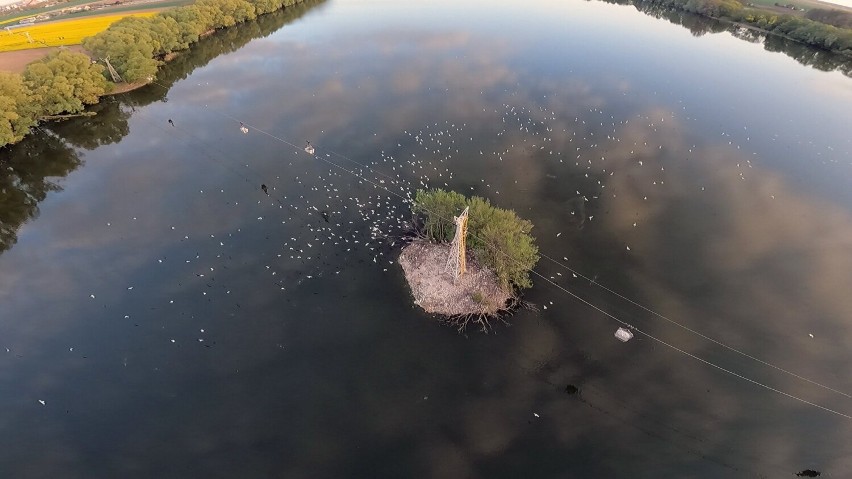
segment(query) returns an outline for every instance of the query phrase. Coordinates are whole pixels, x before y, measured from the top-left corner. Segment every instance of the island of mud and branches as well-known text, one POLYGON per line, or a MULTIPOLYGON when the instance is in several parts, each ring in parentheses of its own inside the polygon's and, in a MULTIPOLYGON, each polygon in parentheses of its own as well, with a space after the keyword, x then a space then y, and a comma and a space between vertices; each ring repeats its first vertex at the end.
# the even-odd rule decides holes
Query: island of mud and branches
POLYGON ((413 209, 415 215, 420 221, 415 239, 403 248, 399 260, 417 306, 463 331, 472 323, 485 332, 491 331, 493 320, 505 321, 505 315, 520 303, 520 291, 531 286, 530 272, 539 259, 538 250, 530 233, 533 224, 520 218, 512 211, 492 206, 488 200, 478 197, 467 198, 460 194, 437 189, 417 192, 413 209), (469 208, 469 220, 466 238, 467 271, 457 278, 446 266, 453 253, 450 244, 455 234, 455 216, 465 209, 469 208))

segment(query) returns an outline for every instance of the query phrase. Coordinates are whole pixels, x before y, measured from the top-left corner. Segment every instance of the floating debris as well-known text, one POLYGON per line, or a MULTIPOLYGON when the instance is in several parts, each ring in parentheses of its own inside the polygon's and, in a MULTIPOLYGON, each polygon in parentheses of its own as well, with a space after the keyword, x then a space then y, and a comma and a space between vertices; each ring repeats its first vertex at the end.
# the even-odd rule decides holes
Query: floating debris
POLYGON ((633 338, 633 333, 627 329, 619 327, 614 335, 616 338, 623 342, 626 342, 633 338))

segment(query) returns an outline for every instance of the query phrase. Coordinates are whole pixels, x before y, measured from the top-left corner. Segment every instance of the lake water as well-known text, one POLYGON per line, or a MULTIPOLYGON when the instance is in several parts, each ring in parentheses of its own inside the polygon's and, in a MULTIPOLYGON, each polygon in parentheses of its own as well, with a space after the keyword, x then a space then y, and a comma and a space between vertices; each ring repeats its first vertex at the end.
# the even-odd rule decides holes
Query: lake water
MULTIPOLYGON (((584 1, 460 2, 330 0, 315 2, 215 35, 164 68, 156 85, 103 102, 96 117, 48 127, 4 154, 0 275, 0 476, 17 478, 356 477, 691 477, 787 477, 808 467, 831 477, 852 476, 852 294, 852 78, 800 65, 794 58, 724 32, 695 36, 689 29, 621 5, 584 1), (425 185, 480 195, 531 220, 543 255, 527 299, 540 311, 519 311, 491 334, 458 333, 415 308, 396 261, 399 233, 410 216, 406 198, 425 185), (621 321, 639 330, 624 344, 613 336, 621 321), (315 157, 302 152, 306 139, 317 147, 315 157)), ((688 17, 693 32, 702 20, 688 17)))

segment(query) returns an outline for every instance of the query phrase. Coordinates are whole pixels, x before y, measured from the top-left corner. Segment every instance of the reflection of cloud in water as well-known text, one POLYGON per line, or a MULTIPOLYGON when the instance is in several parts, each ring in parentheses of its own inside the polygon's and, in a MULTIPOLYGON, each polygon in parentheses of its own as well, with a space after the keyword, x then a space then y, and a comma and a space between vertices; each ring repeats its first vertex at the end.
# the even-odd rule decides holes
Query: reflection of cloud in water
MULTIPOLYGON (((383 91, 403 95, 452 81, 473 92, 505 86, 502 102, 527 107, 547 102, 546 108, 560 112, 550 124, 557 131, 577 132, 585 140, 570 144, 568 135, 554 135, 554 149, 569 151, 579 142, 582 148, 579 166, 567 165, 601 179, 605 187, 597 204, 590 205, 610 242, 631 247, 629 272, 636 297, 669 316, 777 364, 810 377, 824 376, 826 371, 842 371, 849 358, 843 356, 842 344, 849 341, 850 326, 837 322, 851 310, 843 291, 852 268, 847 267, 849 228, 848 213, 796 193, 774 172, 748 167, 747 158, 731 147, 691 146, 678 121, 666 109, 650 109, 616 128, 617 141, 591 140, 589 132, 605 133, 607 129, 594 126, 588 109, 604 107, 593 88, 580 82, 540 82, 549 93, 547 101, 529 97, 511 88, 520 80, 497 61, 464 62, 449 60, 440 65, 416 64, 423 71, 412 75, 399 70, 387 80, 377 78, 360 100, 352 84, 339 77, 318 85, 317 96, 326 100, 311 110, 310 120, 328 133, 350 129, 352 117, 342 113, 366 108, 383 91), (802 326, 802 317, 821 321, 818 350, 802 326), (830 248, 814 247, 814 231, 821 239, 830 248), (574 115, 590 121, 584 127, 573 122, 574 115)), ((640 412, 639 424, 659 423, 679 429, 662 437, 717 458, 728 458, 730 441, 743 446, 741 455, 731 460, 738 466, 749 457, 759 472, 767 464, 786 464, 801 454, 804 445, 797 433, 779 434, 773 428, 757 424, 747 431, 740 426, 747 415, 778 420, 783 410, 812 418, 813 411, 763 390, 744 395, 737 381, 730 382, 717 371, 670 352, 656 353, 637 362, 624 357, 624 348, 616 344, 594 353, 605 369, 587 378, 590 385, 607 380, 637 392, 626 405, 612 398, 606 387, 592 397, 600 407, 640 412), (774 441, 773 460, 760 460, 764 453, 745 446, 774 441)), ((437 451, 460 450, 450 457, 464 470, 472 460, 511 449, 521 431, 508 417, 527 416, 544 392, 546 399, 535 408, 555 416, 567 414, 564 395, 552 396, 551 387, 531 388, 527 371, 541 371, 547 381, 558 385, 585 373, 556 351, 574 325, 557 323, 554 331, 543 325, 513 328, 514 352, 502 363, 467 366, 500 383, 500 400, 486 394, 471 396, 461 403, 461 443, 438 442, 437 451), (512 381, 498 379, 509 373, 512 381)), ((457 162, 451 167, 465 179, 477 174, 496 184, 504 176, 518 181, 517 190, 537 191, 551 159, 518 151, 529 133, 512 131, 489 148, 494 151, 512 150, 498 170, 457 162)), ((772 385, 827 405, 838 402, 836 396, 714 350, 707 343, 655 321, 651 329, 680 346, 758 378, 769 377, 772 385)), ((456 121, 494 121, 495 104, 475 94, 450 93, 440 104, 445 117, 456 121)), ((422 107, 399 100, 386 114, 377 145, 395 144, 401 127, 411 128, 422 107)), ((384 419, 360 425, 393 437, 403 436, 408 415, 403 408, 383 415, 384 419)), ((647 440, 647 431, 621 428, 611 425, 620 443, 647 440)), ((503 184, 508 204, 536 204, 537 195, 510 194, 512 186, 503 184)), ((359 396, 359 409, 381 411, 387 396, 371 397, 359 396)), ((557 434, 565 447, 575 447, 580 433, 565 425, 557 434)), ((415 382, 399 392, 411 396, 431 387, 415 382)), ((841 438, 850 431, 836 424, 824 437, 841 438)), ((829 377, 820 380, 848 391, 843 378, 829 377)), ((563 320, 572 323, 589 314, 581 308, 563 320)), ((298 109, 315 104, 313 97, 294 100, 298 109)), ((334 428, 329 424, 326 434, 332 438, 334 428)), ((261 117, 276 117, 271 109, 261 117)), ((636 355, 651 355, 644 347, 636 355)), ((843 463, 825 464, 839 469, 843 463)), ((627 422, 632 414, 620 414, 627 422)))
POLYGON ((464 413, 463 428, 465 435, 465 449, 475 455, 495 455, 504 451, 519 432, 514 419, 517 415, 518 403, 514 403, 501 396, 492 398, 479 396, 468 403, 464 413))
POLYGON ((437 478, 456 477, 476 477, 473 472, 471 461, 463 449, 446 439, 441 440, 436 440, 433 445, 429 445, 424 448, 425 452, 423 458, 424 469, 430 472, 427 477, 437 478))
MULTIPOLYGON (((282 45, 271 40, 254 42, 239 55, 216 60, 218 69, 207 69, 196 72, 192 80, 180 85, 181 100, 196 105, 208 105, 211 110, 224 109, 233 115, 252 121, 253 125, 265 129, 282 124, 293 127, 294 119, 298 118, 299 137, 308 135, 318 144, 327 138, 330 131, 345 131, 353 128, 352 119, 345 112, 374 108, 377 102, 385 106, 375 113, 387 118, 394 131, 398 129, 400 116, 410 119, 422 108, 421 97, 425 85, 453 87, 463 86, 472 95, 501 84, 511 86, 516 80, 502 60, 509 51, 508 45, 494 44, 475 44, 468 33, 407 32, 402 42, 399 36, 387 34, 364 36, 350 42, 366 46, 352 52, 345 44, 316 56, 315 50, 300 42, 286 42, 282 45), (395 69, 391 75, 390 88, 385 85, 389 79, 359 71, 341 72, 336 65, 344 61, 352 62, 352 56, 363 57, 362 65, 377 63, 376 52, 381 56, 380 62, 398 62, 406 67, 395 69), (278 101, 247 104, 234 103, 233 84, 251 85, 252 89, 280 91, 278 101), (436 52, 445 52, 450 49, 477 49, 476 58, 464 57, 444 58, 436 52), (295 85, 314 85, 310 88, 287 91, 295 85), (221 78, 230 78, 228 85, 221 85, 221 78), (242 111, 245 107, 251 112, 244 117, 242 111), (264 68, 251 69, 252 63, 264 68), (435 55, 423 54, 433 50, 435 55)), ((475 99, 466 97, 443 100, 448 116, 469 110, 475 99)))
MULTIPOLYGON (((468 476, 520 450, 549 451, 571 464, 589 442, 624 450, 647 441, 660 442, 684 471, 706 470, 701 456, 728 459, 739 468, 754 459, 754 469, 787 464, 825 444, 825 469, 842 470, 849 460, 835 456, 850 427, 833 422, 818 434, 798 422, 829 423, 823 414, 752 387, 639 338, 625 346, 611 337, 614 324, 538 282, 535 301, 558 303, 536 320, 520 312, 513 327, 492 338, 464 340, 430 324, 392 300, 406 294, 370 268, 354 281, 335 282, 328 299, 314 296, 310 287, 294 288, 286 303, 262 287, 248 288, 239 295, 240 308, 276 317, 210 320, 223 332, 209 357, 184 342, 167 353, 138 355, 144 366, 122 380, 144 392, 144 399, 167 410, 161 420, 135 424, 116 456, 129 469, 142 466, 127 458, 144 449, 180 462, 180 455, 213 458, 228 450, 243 458, 262 456, 271 470, 280 465, 283 445, 286 465, 294 475, 335 476, 391 450, 415 455, 432 477, 468 476), (327 309, 338 293, 361 297, 361 307, 338 318, 327 309), (175 398, 186 379, 199 377, 198 398, 175 398), (285 353, 268 345, 272 338, 296 338, 285 353), (568 382, 581 386, 578 399, 563 392, 568 382), (154 367, 169 371, 166 379, 149 379, 154 367), (375 311, 388 311, 393 320, 372 317, 375 311), (392 290, 375 294, 376 283, 392 290)), ((423 131, 423 118, 470 124, 457 136, 460 153, 446 165, 457 175, 453 187, 476 183, 477 191, 532 218, 547 254, 574 248, 573 258, 594 255, 618 271, 617 282, 654 309, 770 361, 846 390, 852 389, 845 375, 852 324, 848 324, 852 224, 849 213, 792 190, 777 173, 747 166, 747 158, 731 147, 692 146, 683 126, 664 108, 646 108, 626 122, 599 113, 606 105, 601 88, 580 81, 526 78, 505 65, 498 47, 486 49, 463 36, 417 40, 437 48, 470 48, 482 56, 406 62, 387 76, 349 78, 334 74, 334 56, 312 59, 306 48, 289 51, 301 69, 238 74, 224 62, 195 74, 185 85, 232 73, 265 95, 286 77, 296 88, 313 84, 311 95, 292 96, 283 84, 280 100, 240 105, 222 87, 189 88, 167 105, 146 110, 143 115, 160 115, 175 108, 200 117, 223 108, 243 109, 258 126, 315 134, 318 146, 335 139, 359 155, 376 158, 384 148, 398 156, 423 153, 402 130, 423 131), (585 196, 594 219, 557 241, 552 238, 565 228, 559 210, 539 207, 585 196), (533 135, 536 125, 506 127, 506 135, 496 136, 511 107, 542 120, 553 110, 557 117, 544 123, 555 131, 533 135), (364 138, 359 119, 378 134, 364 138), (434 92, 428 105, 412 93, 434 92), (543 135, 553 138, 541 151, 543 135)), ((19 295, 31 287, 63 301, 84 294, 89 282, 120 282, 138 270, 143 277, 155 259, 133 251, 187 254, 180 241, 246 229, 261 208, 246 187, 227 199, 252 202, 231 211, 224 200, 208 200, 211 186, 232 184, 225 171, 169 154, 170 141, 148 144, 133 134, 114 148, 93 151, 92 158, 118 151, 144 151, 150 162, 131 164, 136 186, 116 168, 103 170, 94 208, 65 204, 37 227, 37 234, 53 238, 42 251, 48 259, 75 254, 48 276, 25 277, 25 271, 50 271, 27 256, 5 256, 3 289, 19 295), (170 232, 183 219, 191 222, 191 231, 170 232), (122 229, 93 228, 104 219, 122 229)), ((560 270, 569 289, 683 347, 794 393, 848 412, 835 396, 742 360, 605 296, 560 270)), ((76 328, 61 304, 47 304, 46 317, 16 332, 26 354, 76 328)), ((232 250, 234 270, 229 286, 257 285, 253 268, 279 247, 257 240, 232 250)), ((176 268, 172 280, 151 288, 154 302, 204 291, 204 282, 176 268)), ((65 362, 25 381, 28 390, 47 390, 88 366, 78 360, 65 362)), ((84 461, 71 433, 40 429, 58 455, 49 463, 84 461)), ((168 312, 169 323, 153 314, 150 335, 162 342, 182 325, 195 330, 202 320, 168 312)), ((266 167, 280 152, 258 146, 257 174, 293 174, 294 169, 266 167)), ((126 300, 114 290, 112 299, 99 294, 96 307, 71 302, 78 317, 99 316, 101 304, 126 300)), ((212 127, 205 138, 232 142, 234 150, 261 143, 253 135, 228 137, 212 127)), ((229 471, 232 466, 210 458, 208 470, 229 471)), ((382 55, 403 55, 404 49, 388 43, 382 55)), ((110 385, 96 385, 98 397, 110 398, 110 385)), ((556 267, 543 262, 543 274, 556 275, 556 267)), ((126 409, 115 403, 104 408, 114 414, 126 409)), ((616 82, 608 86, 621 93, 630 86, 616 82)), ((18 425, 7 417, 4 430, 18 425)))
MULTIPOLYGON (((766 307, 775 328, 768 328, 767 334, 779 334, 788 339, 800 340, 804 321, 821 319, 830 323, 852 311, 852 303, 842 291, 852 278, 852 217, 846 210, 796 191, 777 174, 760 167, 749 167, 748 158, 731 148, 705 147, 689 152, 671 121, 655 135, 642 135, 643 140, 664 145, 661 161, 646 160, 644 166, 637 167, 634 160, 643 154, 617 156, 612 160, 623 163, 628 174, 618 174, 623 165, 615 164, 616 174, 609 179, 607 187, 615 196, 606 197, 610 213, 606 217, 608 229, 633 244, 641 259, 653 263, 657 262, 693 264, 695 269, 682 270, 711 291, 740 298, 753 297, 760 303, 738 301, 732 304, 750 304, 757 312, 766 307), (677 238, 680 249, 661 251, 660 246, 670 246, 665 236, 677 238)), ((839 332, 849 341, 849 327, 836 323, 833 338, 839 332)), ((680 277, 680 281, 690 281, 690 277, 680 277)), ((676 273, 673 267, 667 274, 676 273)))
MULTIPOLYGON (((631 246, 634 265, 629 272, 646 303, 670 317, 775 364, 844 391, 852 390, 849 376, 841 373, 851 361, 847 345, 852 338, 852 326, 847 322, 852 306, 846 290, 852 282, 852 218, 848 211, 797 191, 776 173, 761 167, 750 168, 747 156, 730 147, 710 146, 689 150, 677 122, 669 120, 653 128, 634 124, 632 134, 620 136, 622 144, 614 156, 611 149, 607 158, 616 173, 608 179, 604 218, 608 231, 631 246), (646 143, 663 148, 656 158, 646 148, 631 155, 624 151, 646 143), (642 167, 637 164, 638 158, 645 158, 642 167)), ((657 327, 679 345, 702 351, 719 361, 782 390, 848 413, 848 402, 836 394, 726 353, 721 356, 705 343, 661 325, 657 327)), ((745 413, 738 397, 714 389, 712 408, 703 409, 733 429, 745 413)), ((828 421, 806 407, 764 390, 760 392, 765 404, 774 406, 761 412, 773 416, 786 407, 828 421)), ((800 454, 789 452, 805 442, 792 431, 772 454, 778 463, 800 454)), ((840 440, 851 432, 847 423, 835 422, 825 435, 840 440)), ((685 367, 697 377, 715 373, 688 361, 685 367)), ((843 463, 834 463, 834 470, 843 470, 843 463)), ((781 442, 777 435, 768 434, 773 441, 781 442)), ((659 111, 647 116, 659 119, 659 111)))

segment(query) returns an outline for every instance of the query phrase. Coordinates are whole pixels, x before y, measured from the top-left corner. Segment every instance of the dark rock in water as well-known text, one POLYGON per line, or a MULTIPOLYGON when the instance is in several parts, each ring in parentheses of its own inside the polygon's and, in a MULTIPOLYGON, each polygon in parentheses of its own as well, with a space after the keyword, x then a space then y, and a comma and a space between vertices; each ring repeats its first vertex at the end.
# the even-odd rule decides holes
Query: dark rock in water
POLYGON ((569 384, 568 384, 565 389, 566 393, 571 395, 576 394, 580 391, 579 390, 575 385, 569 384))
POLYGON ((323 211, 322 210, 321 215, 326 222, 328 223, 329 221, 329 215, 327 211, 323 211))
POLYGON ((265 194, 266 193, 268 196, 268 189, 266 185, 262 183, 261 188, 265 194))
POLYGON ((813 470, 809 469, 806 469, 798 473, 796 473, 796 476, 803 477, 817 477, 821 475, 822 474, 818 471, 813 470))

